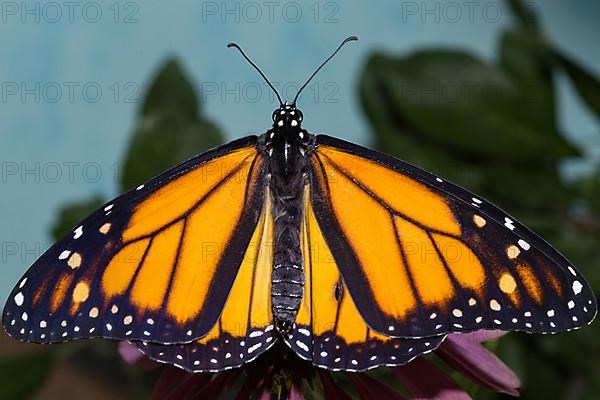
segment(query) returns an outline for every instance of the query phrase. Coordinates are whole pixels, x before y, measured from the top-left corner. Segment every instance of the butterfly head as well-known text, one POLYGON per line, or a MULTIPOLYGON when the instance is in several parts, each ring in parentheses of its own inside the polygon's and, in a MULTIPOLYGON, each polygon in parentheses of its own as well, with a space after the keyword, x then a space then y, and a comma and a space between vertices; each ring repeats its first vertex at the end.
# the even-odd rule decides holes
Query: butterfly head
POLYGON ((279 108, 274 111, 272 116, 273 122, 273 128, 277 130, 285 128, 289 129, 291 128, 300 130, 303 118, 303 114, 300 110, 296 108, 294 104, 290 105, 286 103, 280 106, 279 108))

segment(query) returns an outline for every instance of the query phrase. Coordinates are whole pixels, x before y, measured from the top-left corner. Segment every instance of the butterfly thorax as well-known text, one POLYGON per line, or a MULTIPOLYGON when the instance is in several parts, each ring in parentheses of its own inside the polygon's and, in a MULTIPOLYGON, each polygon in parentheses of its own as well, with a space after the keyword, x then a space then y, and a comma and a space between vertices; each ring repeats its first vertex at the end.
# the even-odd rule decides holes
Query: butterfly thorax
POLYGON ((274 251, 271 294, 272 309, 276 327, 280 332, 285 333, 292 327, 302 299, 304 283, 304 276, 302 256, 300 244, 300 226, 303 215, 302 202, 305 184, 306 150, 309 137, 308 133, 301 128, 302 113, 293 106, 285 105, 273 112, 273 128, 265 134, 265 150, 269 157, 270 189, 275 219, 274 230, 274 251))

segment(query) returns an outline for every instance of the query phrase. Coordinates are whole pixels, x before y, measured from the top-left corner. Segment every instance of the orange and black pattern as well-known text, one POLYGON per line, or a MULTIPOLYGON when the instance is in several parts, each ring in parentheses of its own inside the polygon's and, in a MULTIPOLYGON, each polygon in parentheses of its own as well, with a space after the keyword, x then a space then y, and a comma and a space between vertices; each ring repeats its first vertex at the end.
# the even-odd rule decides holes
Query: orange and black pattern
POLYGON ((253 360, 273 345, 277 339, 277 334, 274 329, 270 295, 273 254, 273 226, 274 222, 269 192, 267 192, 261 216, 246 251, 234 283, 218 321, 207 335, 190 343, 171 345, 145 342, 133 342, 141 351, 154 360, 173 364, 191 372, 224 370, 236 367, 253 360))
POLYGON ((391 337, 415 338, 482 329, 518 330, 536 333, 553 333, 577 328, 592 321, 597 309, 593 293, 582 277, 565 258, 544 241, 495 206, 448 182, 393 158, 334 138, 319 135, 312 161, 313 168, 311 202, 327 243, 339 268, 339 272, 362 318, 373 330, 391 337))
MULTIPOLYGON (((223 309, 241 265, 245 274, 254 267, 242 263, 249 244, 256 234, 265 200, 264 160, 257 154, 256 137, 247 137, 211 151, 190 160, 103 206, 44 254, 30 269, 11 293, 3 314, 3 323, 8 333, 19 339, 41 343, 59 342, 73 339, 98 337, 156 342, 165 344, 190 342, 210 334, 222 314, 223 309)), ((246 324, 247 309, 237 324, 245 329, 237 329, 241 334, 254 327, 246 324)), ((269 318, 262 309, 262 325, 257 327, 265 328, 269 318)), ((235 326, 222 331, 236 336, 235 326)), ((260 227, 265 225, 264 211, 260 227)))
POLYGON ((463 189, 391 157, 331 137, 310 135, 299 127, 299 111, 285 104, 274 116, 274 129, 259 137, 247 137, 197 156, 103 206, 40 257, 11 292, 3 313, 3 326, 12 337, 42 344, 97 337, 131 341, 153 360, 174 364, 189 371, 221 371, 255 359, 281 338, 300 356, 318 366, 334 370, 360 371, 384 365, 400 365, 437 348, 448 333, 495 329, 550 333, 578 328, 592 321, 598 309, 590 287, 572 265, 547 243, 498 208, 463 189), (288 272, 273 277, 277 254, 288 272), (299 131, 294 147, 284 140, 291 134, 299 131), (276 312, 293 319, 283 325, 276 312), (279 309, 273 302, 274 293, 280 297, 279 309), (294 206, 277 208, 275 202, 294 206))
POLYGON ((292 332, 285 338, 286 343, 301 357, 319 366, 334 370, 362 371, 382 365, 395 366, 404 364, 422 354, 435 350, 444 339, 446 335, 422 339, 404 339, 394 338, 377 332, 368 327, 356 308, 354 299, 341 277, 339 268, 324 238, 310 203, 308 189, 305 198, 305 214, 301 232, 301 239, 304 261, 305 289, 302 303, 292 332))

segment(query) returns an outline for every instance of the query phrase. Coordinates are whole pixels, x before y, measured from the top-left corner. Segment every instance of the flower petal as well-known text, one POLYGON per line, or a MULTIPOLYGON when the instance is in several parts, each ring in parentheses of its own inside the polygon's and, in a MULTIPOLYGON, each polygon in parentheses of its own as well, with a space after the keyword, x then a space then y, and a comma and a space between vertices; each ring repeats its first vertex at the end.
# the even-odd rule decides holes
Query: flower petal
POLYGON ((259 400, 270 400, 272 396, 272 390, 269 388, 265 388, 267 389, 264 389, 260 396, 259 400))
POLYGON ((322 383, 324 391, 324 398, 328 399, 339 400, 352 400, 336 383, 329 372, 324 370, 319 369, 318 373, 322 383))
POLYGON ((478 331, 467 333, 460 333, 450 334, 449 337, 459 337, 470 341, 476 343, 480 343, 495 340, 507 334, 507 331, 497 330, 478 330, 478 331))
POLYGON ((122 359, 129 364, 145 369, 149 369, 158 368, 159 364, 149 359, 136 347, 130 343, 125 341, 118 342, 118 351, 122 359))
POLYGON ((392 370, 406 389, 411 394, 413 399, 424 400, 469 400, 470 396, 447 374, 433 363, 423 358, 418 358, 407 365, 393 368, 392 370))
POLYGON ((194 375, 175 367, 168 366, 163 369, 163 371, 155 385, 153 391, 151 398, 153 400, 165 400, 185 398, 189 398, 189 394, 198 388, 209 384, 212 378, 211 374, 196 374, 194 375))
POLYGON ((124 361, 130 364, 134 364, 144 358, 143 354, 138 348, 126 341, 122 341, 118 343, 118 351, 124 361))
POLYGON ((362 400, 379 400, 383 399, 398 400, 404 400, 404 397, 397 392, 386 385, 368 375, 360 373, 348 373, 346 375, 351 381, 357 390, 362 400))
POLYGON ((304 400, 304 397, 300 389, 294 384, 292 387, 288 396, 288 400, 304 400))
POLYGON ((462 374, 480 385, 500 393, 508 394, 514 396, 519 396, 518 388, 521 384, 519 378, 497 357, 479 344, 479 337, 475 341, 471 335, 456 335, 449 335, 446 341, 436 350, 436 354, 446 361, 450 365, 462 374))

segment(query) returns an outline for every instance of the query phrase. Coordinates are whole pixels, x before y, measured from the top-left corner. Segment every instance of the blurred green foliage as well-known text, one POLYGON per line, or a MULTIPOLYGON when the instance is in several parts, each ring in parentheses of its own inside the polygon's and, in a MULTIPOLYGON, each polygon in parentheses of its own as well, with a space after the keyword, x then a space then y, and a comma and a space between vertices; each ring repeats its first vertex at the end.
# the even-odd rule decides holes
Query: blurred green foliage
POLYGON ((31 397, 49 375, 52 364, 52 355, 50 351, 44 351, 40 353, 0 360, 0 386, 2 394, 2 398, 9 399, 27 399, 31 397))
MULTIPOLYGON (((370 58, 359 84, 361 101, 373 129, 375 144, 379 149, 432 171, 451 180, 500 205, 554 245, 574 262, 598 292, 600 285, 600 174, 568 183, 561 179, 560 167, 565 158, 581 157, 582 150, 567 141, 558 126, 555 81, 558 74, 566 74, 583 101, 600 119, 600 81, 559 51, 548 42, 534 17, 517 1, 511 1, 519 23, 502 34, 498 51, 499 59, 493 64, 461 51, 427 50, 404 56, 376 54, 370 58)), ((518 373, 524 384, 523 397, 529 399, 565 398, 572 399, 597 399, 600 394, 600 327, 595 324, 581 331, 549 337, 520 334, 509 335, 500 341, 499 354, 518 373)), ((495 398, 491 393, 477 393, 475 398, 495 398)))
MULTIPOLYGON (((360 99, 371 126, 376 147, 455 182, 500 205, 569 256, 597 290, 600 286, 600 241, 600 173, 568 183, 561 179, 560 164, 566 158, 581 157, 581 149, 568 142, 558 126, 555 81, 557 74, 566 74, 583 100, 600 119, 600 81, 555 48, 546 39, 538 22, 518 0, 510 0, 519 22, 500 37, 498 61, 490 63, 462 51, 427 50, 404 56, 373 54, 359 80, 360 99)), ((163 66, 148 90, 121 169, 119 191, 125 191, 191 156, 222 143, 223 137, 217 127, 203 117, 196 92, 176 61, 171 60, 163 66)), ((498 353, 523 379, 523 397, 529 399, 596 399, 600 394, 600 327, 596 324, 577 332, 549 337, 512 334, 499 341, 498 353)), ((45 354, 0 363, 0 385, 17 398, 27 398, 44 378, 51 365, 51 357, 45 354)), ((59 238, 105 201, 101 196, 68 204, 63 208, 52 230, 54 238, 59 238)), ((501 397, 488 392, 477 392, 474 397, 489 399, 501 397)), ((102 357, 103 352, 93 351, 94 357, 102 357)))

